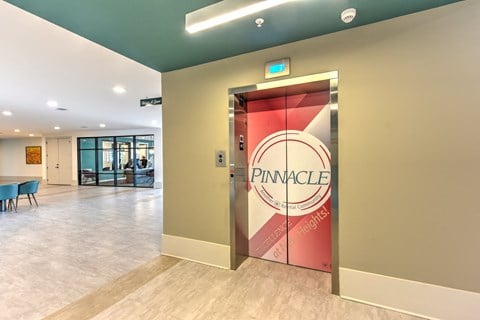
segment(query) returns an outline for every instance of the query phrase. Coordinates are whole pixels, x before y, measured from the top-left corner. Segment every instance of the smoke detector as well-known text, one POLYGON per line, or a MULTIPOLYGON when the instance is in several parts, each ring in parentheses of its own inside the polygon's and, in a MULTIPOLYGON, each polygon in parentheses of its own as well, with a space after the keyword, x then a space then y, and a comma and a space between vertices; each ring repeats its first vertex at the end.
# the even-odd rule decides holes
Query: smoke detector
POLYGON ((347 8, 349 9, 345 9, 341 14, 341 20, 345 23, 349 23, 353 21, 356 15, 356 9, 354 8, 347 8))

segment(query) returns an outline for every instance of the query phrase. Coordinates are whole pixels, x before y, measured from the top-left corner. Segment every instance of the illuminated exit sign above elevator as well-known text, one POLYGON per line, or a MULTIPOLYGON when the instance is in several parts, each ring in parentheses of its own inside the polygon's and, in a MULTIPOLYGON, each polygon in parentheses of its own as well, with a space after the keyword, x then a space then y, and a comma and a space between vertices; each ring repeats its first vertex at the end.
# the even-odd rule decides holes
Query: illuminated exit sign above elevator
POLYGON ((278 77, 285 76, 290 74, 290 58, 286 58, 282 59, 268 62, 265 65, 265 79, 268 79, 278 77))

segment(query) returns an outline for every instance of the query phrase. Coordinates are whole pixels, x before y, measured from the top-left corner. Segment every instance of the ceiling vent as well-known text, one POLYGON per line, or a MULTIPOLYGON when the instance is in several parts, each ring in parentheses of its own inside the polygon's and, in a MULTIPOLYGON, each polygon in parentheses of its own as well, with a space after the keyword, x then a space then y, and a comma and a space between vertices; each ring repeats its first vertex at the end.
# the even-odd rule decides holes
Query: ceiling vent
POLYGON ((353 21, 356 16, 356 9, 354 8, 350 8, 345 10, 341 13, 341 20, 345 23, 349 23, 353 21))

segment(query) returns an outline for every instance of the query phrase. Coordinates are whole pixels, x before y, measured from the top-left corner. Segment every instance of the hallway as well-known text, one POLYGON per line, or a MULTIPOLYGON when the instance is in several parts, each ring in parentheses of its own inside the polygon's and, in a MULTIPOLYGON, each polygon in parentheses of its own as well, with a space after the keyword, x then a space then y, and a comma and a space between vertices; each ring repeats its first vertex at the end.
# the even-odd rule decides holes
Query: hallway
POLYGON ((31 320, 44 319, 141 319, 183 320, 188 319, 230 319, 234 320, 253 319, 347 319, 358 320, 367 319, 410 320, 418 318, 345 300, 330 294, 330 275, 326 273, 250 258, 235 272, 159 255, 162 229, 162 190, 146 189, 55 186, 41 185, 38 196, 39 208, 30 207, 27 200, 20 200, 17 213, 9 212, 0 214, 0 320, 22 319, 31 320))
POLYGON ((29 206, 28 200, 20 198, 17 212, 5 212, 0 215, 0 319, 40 319, 140 265, 159 255, 162 227, 162 205, 161 190, 151 189, 116 188, 65 186, 53 186, 42 184, 37 195, 39 207, 29 206))

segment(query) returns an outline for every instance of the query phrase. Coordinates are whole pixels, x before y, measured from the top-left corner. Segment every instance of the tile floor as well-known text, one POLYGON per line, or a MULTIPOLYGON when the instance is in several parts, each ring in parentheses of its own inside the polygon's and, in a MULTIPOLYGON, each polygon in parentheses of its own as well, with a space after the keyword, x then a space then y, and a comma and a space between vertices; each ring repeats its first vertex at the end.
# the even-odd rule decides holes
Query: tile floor
POLYGON ((250 258, 235 272, 159 255, 162 229, 162 201, 161 190, 147 189, 89 187, 56 187, 41 185, 38 197, 40 208, 30 207, 27 200, 21 200, 17 213, 9 212, 0 214, 0 319, 93 319, 97 320, 118 319, 163 319, 167 320, 202 319, 349 319, 353 320, 374 319, 410 320, 418 318, 345 300, 330 294, 330 274, 250 258))
POLYGON ((179 320, 213 320, 275 319, 284 320, 365 320, 369 319, 390 320, 412 320, 417 318, 391 311, 344 300, 329 293, 330 275, 326 273, 250 258, 236 271, 224 270, 186 261, 181 261, 123 299, 92 318, 98 320, 120 319, 179 320))
POLYGON ((30 206, 27 199, 20 199, 17 212, 5 212, 0 214, 0 319, 39 319, 80 298, 95 289, 113 280, 159 255, 162 229, 162 201, 161 190, 149 189, 55 186, 41 185, 37 198, 40 207, 30 206))

